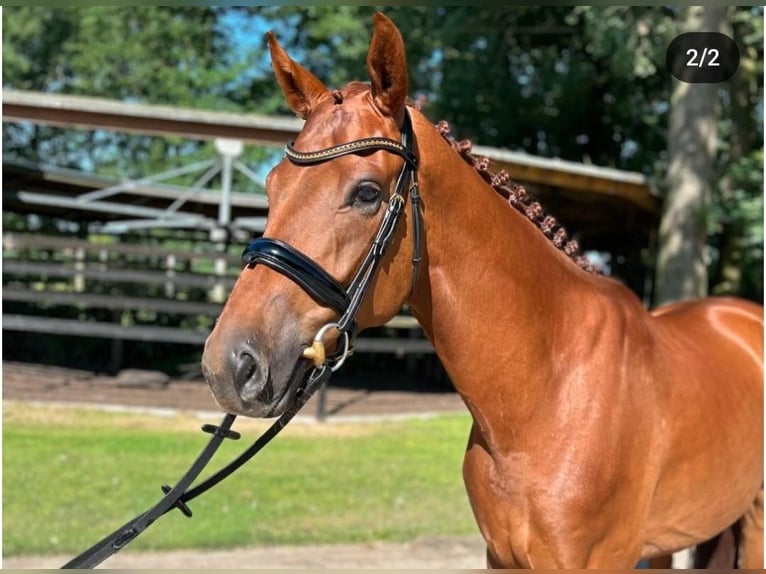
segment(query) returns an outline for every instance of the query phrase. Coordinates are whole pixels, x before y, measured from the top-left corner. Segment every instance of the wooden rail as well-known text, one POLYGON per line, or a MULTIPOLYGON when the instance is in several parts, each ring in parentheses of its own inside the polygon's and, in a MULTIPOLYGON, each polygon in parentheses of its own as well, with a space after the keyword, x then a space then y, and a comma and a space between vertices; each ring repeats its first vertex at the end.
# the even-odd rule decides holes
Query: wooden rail
MULTIPOLYGON (((4 258, 3 267, 3 302, 15 308, 3 315, 3 330, 116 339, 196 344, 204 343, 209 330, 144 324, 139 320, 128 326, 121 325, 116 314, 114 323, 100 319, 80 320, 55 315, 72 308, 82 311, 108 310, 117 313, 149 312, 178 317, 205 317, 199 325, 209 325, 209 319, 217 317, 223 306, 222 301, 210 300, 210 293, 218 287, 228 292, 234 284, 240 265, 239 256, 225 254, 119 243, 106 244, 74 238, 12 233, 3 235, 4 258), (222 258, 230 265, 226 274, 196 273, 188 270, 191 261, 212 268, 211 262, 222 258), (178 298, 181 294, 195 299, 178 298)), ((423 338, 417 321, 409 315, 398 315, 384 326, 399 333, 390 337, 361 335, 355 345, 356 352, 401 355, 433 354, 433 346, 423 338)))
POLYGON ((131 104, 103 98, 3 89, 2 121, 31 121, 38 124, 79 127, 87 129, 105 129, 111 131, 165 136, 174 135, 192 139, 231 138, 266 146, 280 146, 293 139, 302 127, 303 122, 297 118, 199 110, 157 105, 131 104))
POLYGON ((90 253, 116 255, 151 257, 162 259, 172 257, 179 261, 206 260, 223 257, 227 262, 235 267, 241 265, 241 255, 237 254, 195 251, 169 248, 157 245, 145 245, 115 242, 116 243, 98 243, 82 239, 67 237, 55 237, 23 233, 11 233, 3 234, 3 251, 16 251, 28 249, 51 250, 61 251, 82 249, 90 253))
POLYGON ((5 287, 1 298, 5 301, 12 301, 39 304, 47 307, 54 306, 65 306, 89 309, 132 310, 143 310, 176 314, 201 315, 215 317, 221 312, 222 305, 217 303, 175 300, 166 298, 138 297, 117 297, 110 295, 71 292, 41 291, 5 287))
POLYGON ((219 282, 223 282, 227 288, 231 288, 236 280, 232 277, 221 277, 213 275, 208 275, 177 272, 170 277, 164 272, 135 270, 105 269, 90 265, 77 268, 55 263, 16 261, 9 260, 3 262, 3 273, 19 276, 38 276, 46 279, 51 277, 66 278, 78 277, 112 283, 131 283, 147 285, 161 285, 171 281, 176 287, 189 287, 212 288, 219 282))
MULTIPOLYGON (((197 331, 178 328, 138 325, 124 326, 113 323, 94 321, 82 321, 74 319, 65 319, 13 314, 2 314, 3 330, 116 339, 191 344, 204 344, 209 331, 197 331)), ((391 354, 402 357, 409 354, 429 354, 434 352, 432 345, 426 339, 411 339, 372 337, 362 335, 355 340, 354 347, 355 352, 391 354)))

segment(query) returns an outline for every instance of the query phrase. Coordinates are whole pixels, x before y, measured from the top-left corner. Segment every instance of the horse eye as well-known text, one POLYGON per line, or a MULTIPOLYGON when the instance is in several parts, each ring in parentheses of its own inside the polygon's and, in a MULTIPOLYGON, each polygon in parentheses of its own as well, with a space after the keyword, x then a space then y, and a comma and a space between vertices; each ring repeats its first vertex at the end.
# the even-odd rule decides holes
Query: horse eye
POLYGON ((362 204, 371 204, 377 202, 380 198, 381 193, 379 188, 377 186, 370 183, 363 183, 358 186, 354 192, 353 199, 355 203, 362 204))

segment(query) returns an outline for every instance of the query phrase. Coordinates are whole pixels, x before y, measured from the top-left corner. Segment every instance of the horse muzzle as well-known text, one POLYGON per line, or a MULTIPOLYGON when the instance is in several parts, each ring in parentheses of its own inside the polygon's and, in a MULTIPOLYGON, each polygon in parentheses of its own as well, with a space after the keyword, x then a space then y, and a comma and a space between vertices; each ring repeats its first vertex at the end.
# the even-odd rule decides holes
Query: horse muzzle
POLYGON ((297 390, 302 384, 310 363, 301 356, 302 348, 297 338, 290 337, 295 343, 272 345, 267 353, 266 348, 255 344, 253 336, 225 336, 214 331, 207 340, 202 360, 202 369, 204 376, 217 403, 225 412, 257 418, 279 416, 290 406, 297 390))

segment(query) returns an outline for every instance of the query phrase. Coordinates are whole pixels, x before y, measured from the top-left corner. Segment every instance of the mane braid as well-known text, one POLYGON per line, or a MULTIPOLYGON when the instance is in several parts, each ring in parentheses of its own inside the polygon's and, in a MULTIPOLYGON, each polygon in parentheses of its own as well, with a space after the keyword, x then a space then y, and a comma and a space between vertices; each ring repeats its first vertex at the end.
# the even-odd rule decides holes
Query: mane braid
POLYGON ((504 169, 497 173, 490 172, 490 161, 487 157, 475 156, 471 153, 473 143, 469 140, 456 141, 450 134, 450 128, 447 122, 442 121, 434 126, 442 136, 450 145, 468 164, 473 166, 486 182, 499 194, 506 199, 511 206, 524 215, 550 240, 553 245, 566 254, 570 259, 587 272, 600 274, 601 270, 589 262, 580 249, 578 242, 574 239, 570 239, 566 231, 553 216, 545 214, 542 206, 529 195, 524 186, 512 181, 508 173, 504 169))

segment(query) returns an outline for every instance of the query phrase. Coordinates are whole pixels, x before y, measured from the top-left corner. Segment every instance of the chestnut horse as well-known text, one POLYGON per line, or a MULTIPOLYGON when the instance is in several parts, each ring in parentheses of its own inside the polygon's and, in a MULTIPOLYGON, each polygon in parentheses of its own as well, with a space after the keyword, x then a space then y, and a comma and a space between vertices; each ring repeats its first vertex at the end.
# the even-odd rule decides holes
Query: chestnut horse
POLYGON ((470 502, 487 547, 487 563, 493 567, 634 567, 640 559, 664 555, 708 539, 740 520, 742 532, 741 566, 762 568, 763 400, 763 307, 733 298, 713 298, 670 305, 649 313, 626 286, 577 264, 574 245, 506 177, 469 164, 469 156, 408 103, 408 71, 401 33, 387 17, 376 13, 367 62, 370 83, 355 82, 333 91, 284 52, 272 35, 268 36, 274 72, 291 109, 307 121, 294 143, 268 177, 269 219, 264 235, 246 250, 246 264, 204 349, 203 370, 217 402, 225 411, 255 417, 274 417, 291 407, 310 370, 338 364, 356 330, 384 324, 406 303, 417 318, 474 419, 462 471, 470 502), (389 221, 389 212, 396 212, 402 223, 389 221))

